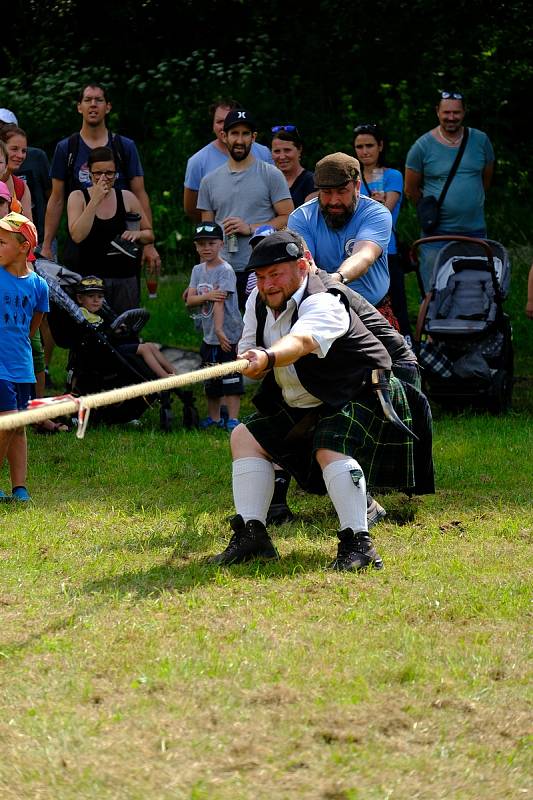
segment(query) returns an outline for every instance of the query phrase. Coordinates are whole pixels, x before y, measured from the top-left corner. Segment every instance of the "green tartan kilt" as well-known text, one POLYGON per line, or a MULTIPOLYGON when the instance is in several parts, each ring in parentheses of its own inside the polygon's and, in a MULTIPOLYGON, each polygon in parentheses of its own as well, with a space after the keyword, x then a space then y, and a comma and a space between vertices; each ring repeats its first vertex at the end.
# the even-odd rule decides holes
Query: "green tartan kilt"
MULTIPOLYGON (((244 423, 256 440, 275 462, 288 471, 303 489, 313 494, 326 494, 326 489, 322 476, 322 471, 315 458, 317 449, 326 449, 353 457, 362 467, 369 490, 387 489, 412 490, 415 482, 412 438, 394 426, 385 418, 377 394, 369 389, 340 409, 324 405, 311 409, 292 408, 282 402, 269 416, 257 412, 245 419, 244 423)), ((391 377, 390 394, 393 406, 401 420, 410 428, 412 424, 411 414, 403 386, 397 378, 391 377)))

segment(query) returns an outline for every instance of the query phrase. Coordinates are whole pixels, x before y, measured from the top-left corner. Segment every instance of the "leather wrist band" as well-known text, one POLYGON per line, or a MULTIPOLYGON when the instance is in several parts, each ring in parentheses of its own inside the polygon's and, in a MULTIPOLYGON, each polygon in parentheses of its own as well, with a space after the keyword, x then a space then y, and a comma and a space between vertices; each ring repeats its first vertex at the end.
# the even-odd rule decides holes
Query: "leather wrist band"
POLYGON ((337 269, 336 273, 340 278, 340 282, 345 285, 347 283, 347 279, 346 276, 339 271, 337 269))
POLYGON ((255 349, 259 350, 265 353, 267 356, 268 361, 267 366, 267 370, 271 370, 275 366, 276 356, 272 351, 266 348, 262 347, 256 347, 255 349))

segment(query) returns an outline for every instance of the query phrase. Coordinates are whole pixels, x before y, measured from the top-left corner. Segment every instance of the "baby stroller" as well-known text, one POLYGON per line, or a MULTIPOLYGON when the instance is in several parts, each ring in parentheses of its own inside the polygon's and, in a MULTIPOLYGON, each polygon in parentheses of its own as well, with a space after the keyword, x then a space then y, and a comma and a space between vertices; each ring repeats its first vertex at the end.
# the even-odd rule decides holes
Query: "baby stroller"
POLYGON ((441 236, 421 238, 414 243, 413 248, 430 241, 448 241, 438 254, 431 278, 430 288, 420 308, 415 339, 418 345, 418 357, 423 370, 423 379, 427 395, 443 404, 458 406, 480 406, 496 414, 505 412, 511 406, 513 385, 513 350, 511 321, 502 306, 509 292, 511 269, 509 258, 505 249, 499 242, 462 236, 441 236))
MULTIPOLYGON (((69 350, 66 391, 78 396, 96 393, 158 378, 140 356, 124 354, 117 349, 112 338, 87 321, 73 298, 75 285, 82 279, 80 275, 51 261, 40 258, 35 261, 35 270, 48 283, 50 300, 49 325, 54 340, 58 346, 69 350)), ((91 410, 91 422, 109 424, 126 423, 140 418, 147 409, 159 403, 160 429, 170 431, 172 416, 170 391, 164 391, 91 410)), ((133 309, 117 315, 104 300, 100 314, 104 318, 107 330, 120 332, 125 341, 133 341, 149 319, 149 312, 143 308, 133 309)), ((183 425, 187 428, 198 427, 199 415, 195 405, 193 392, 173 389, 183 404, 183 425)))

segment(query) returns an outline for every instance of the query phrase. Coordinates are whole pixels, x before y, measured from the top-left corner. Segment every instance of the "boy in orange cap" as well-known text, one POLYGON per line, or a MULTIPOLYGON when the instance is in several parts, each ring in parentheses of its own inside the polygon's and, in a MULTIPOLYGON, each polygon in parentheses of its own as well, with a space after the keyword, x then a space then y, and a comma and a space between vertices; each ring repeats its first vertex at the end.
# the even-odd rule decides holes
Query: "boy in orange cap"
MULTIPOLYGON (((13 413, 25 409, 31 396, 35 377, 30 339, 41 323, 44 313, 49 310, 47 283, 27 266, 27 260, 37 242, 37 231, 32 222, 24 216, 12 211, 0 220, 0 294, 2 301, 0 312, 0 414, 13 413)), ((27 463, 27 448, 25 428, 0 431, 0 465, 8 457, 12 488, 10 496, 0 491, 0 503, 15 500, 26 502, 31 499, 26 487, 27 463)))

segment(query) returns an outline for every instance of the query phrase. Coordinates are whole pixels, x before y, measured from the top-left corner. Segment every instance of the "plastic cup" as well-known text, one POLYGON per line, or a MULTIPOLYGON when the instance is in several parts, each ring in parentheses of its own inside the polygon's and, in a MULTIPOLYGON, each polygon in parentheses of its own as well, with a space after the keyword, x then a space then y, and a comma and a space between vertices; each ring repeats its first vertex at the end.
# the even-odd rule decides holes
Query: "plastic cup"
POLYGON ((153 299, 157 298, 158 282, 157 278, 147 278, 146 283, 149 299, 153 299))
POLYGON ((372 171, 371 179, 370 183, 372 184, 372 191, 383 193, 384 191, 384 168, 374 168, 372 171))

